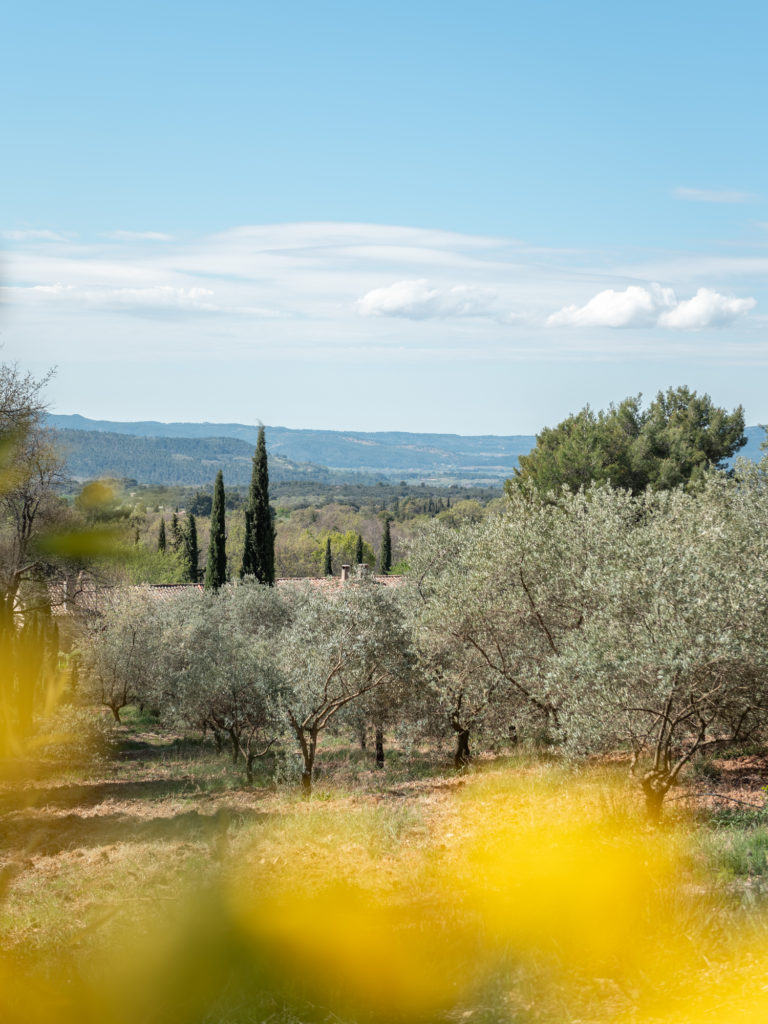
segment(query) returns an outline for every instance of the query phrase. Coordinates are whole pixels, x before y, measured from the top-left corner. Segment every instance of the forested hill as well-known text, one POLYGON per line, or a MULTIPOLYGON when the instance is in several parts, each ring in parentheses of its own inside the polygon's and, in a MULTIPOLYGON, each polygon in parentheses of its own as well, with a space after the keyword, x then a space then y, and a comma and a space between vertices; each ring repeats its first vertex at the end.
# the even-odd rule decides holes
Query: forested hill
MULTIPOLYGON (((210 484, 219 469, 223 470, 228 485, 247 485, 251 479, 254 445, 234 438, 189 438, 139 437, 109 432, 59 429, 57 434, 67 461, 67 473, 74 478, 84 480, 106 476, 134 479, 141 483, 152 484, 202 486, 210 484)), ((295 463, 281 456, 273 456, 270 460, 270 477, 275 482, 309 480, 327 483, 337 483, 338 476, 322 466, 295 463)))
MULTIPOLYGON (((528 453, 535 443, 533 435, 497 436, 466 436, 447 434, 420 434, 400 432, 375 433, 293 429, 267 426, 265 430, 270 459, 283 458, 295 463, 311 463, 335 470, 367 473, 385 477, 417 476, 499 481, 511 476, 519 455, 528 453)), ((255 445, 258 427, 238 424, 135 422, 129 423, 91 420, 75 415, 49 415, 50 426, 70 432, 82 431, 92 435, 99 432, 115 435, 131 435, 136 438, 217 439, 229 438, 255 445)))

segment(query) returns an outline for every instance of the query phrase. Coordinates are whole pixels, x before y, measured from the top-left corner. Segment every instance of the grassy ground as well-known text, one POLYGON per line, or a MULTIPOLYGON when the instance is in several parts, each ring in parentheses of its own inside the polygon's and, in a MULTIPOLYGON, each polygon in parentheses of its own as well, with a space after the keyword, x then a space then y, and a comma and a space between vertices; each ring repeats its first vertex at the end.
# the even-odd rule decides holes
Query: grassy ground
POLYGON ((375 770, 372 754, 349 745, 343 737, 327 739, 313 799, 306 803, 290 782, 291 760, 271 755, 251 788, 230 760, 195 738, 168 735, 145 716, 130 710, 109 755, 87 767, 38 764, 0 786, 0 1016, 7 1021, 123 1022, 363 1021, 668 1022, 753 1020, 763 1009, 758 980, 768 962, 764 907, 768 881, 768 845, 762 789, 768 782, 768 760, 759 752, 737 752, 693 767, 684 787, 672 793, 663 827, 650 830, 620 765, 601 765, 579 772, 523 752, 484 761, 460 777, 448 768, 448 755, 390 753, 384 771, 375 770))

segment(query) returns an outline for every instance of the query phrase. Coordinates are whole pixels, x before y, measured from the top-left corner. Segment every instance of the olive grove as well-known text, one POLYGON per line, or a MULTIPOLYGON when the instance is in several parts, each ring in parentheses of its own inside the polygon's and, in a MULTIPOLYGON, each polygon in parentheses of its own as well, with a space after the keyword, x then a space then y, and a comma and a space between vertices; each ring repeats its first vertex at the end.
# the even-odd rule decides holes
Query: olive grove
POLYGON ((693 756, 725 742, 761 739, 768 724, 768 487, 764 470, 744 465, 733 479, 712 471, 695 490, 647 490, 638 495, 606 485, 540 496, 513 488, 503 509, 457 528, 437 521, 428 525, 411 547, 409 576, 399 586, 386 586, 362 573, 344 584, 293 584, 272 588, 248 581, 205 592, 195 588, 149 609, 150 595, 114 603, 95 628, 84 661, 92 696, 111 707, 133 698, 157 708, 168 723, 208 731, 253 776, 254 759, 279 743, 299 757, 302 788, 310 794, 321 733, 351 728, 362 738, 373 727, 379 766, 384 759, 384 734, 454 737, 456 768, 467 766, 477 745, 511 736, 551 745, 571 759, 617 752, 625 756, 652 818, 658 818, 665 797, 693 756))

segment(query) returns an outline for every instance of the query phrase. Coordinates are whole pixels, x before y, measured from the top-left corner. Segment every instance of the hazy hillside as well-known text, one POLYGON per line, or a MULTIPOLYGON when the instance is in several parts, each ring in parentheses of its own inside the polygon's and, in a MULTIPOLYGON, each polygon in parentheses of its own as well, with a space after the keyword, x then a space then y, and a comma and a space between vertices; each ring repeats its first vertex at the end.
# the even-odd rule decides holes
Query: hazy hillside
POLYGON ((766 436, 765 429, 761 426, 752 426, 745 429, 748 440, 746 446, 739 451, 738 456, 746 457, 756 462, 760 461, 762 457, 765 453, 761 450, 761 445, 766 436))
MULTIPOLYGON (((267 447, 272 458, 279 456, 297 463, 312 463, 340 470, 350 470, 384 476, 411 475, 461 477, 472 479, 498 480, 511 476, 520 454, 526 454, 535 444, 533 435, 501 436, 466 436, 447 434, 420 434, 401 432, 377 433, 305 430, 266 426, 267 447)), ((259 427, 237 424, 136 422, 128 423, 90 420, 80 416, 49 415, 50 426, 63 429, 160 438, 234 438, 255 445, 259 427)))

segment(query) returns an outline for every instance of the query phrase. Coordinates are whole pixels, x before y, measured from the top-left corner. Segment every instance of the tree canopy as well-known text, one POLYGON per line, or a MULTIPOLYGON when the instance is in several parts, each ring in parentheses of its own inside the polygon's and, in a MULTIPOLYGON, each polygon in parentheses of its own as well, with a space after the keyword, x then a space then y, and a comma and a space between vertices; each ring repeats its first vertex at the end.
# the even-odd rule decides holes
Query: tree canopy
POLYGON ((595 483, 607 483, 639 494, 647 488, 664 491, 678 486, 697 487, 710 467, 724 469, 728 460, 746 443, 743 408, 739 406, 730 413, 714 404, 709 395, 700 395, 684 386, 660 392, 647 408, 643 409, 640 395, 628 397, 619 404, 595 413, 588 405, 553 428, 545 428, 537 437, 536 447, 527 455, 519 458, 520 468, 515 470, 515 481, 531 485, 541 493, 562 489, 563 485, 574 491, 595 483))

